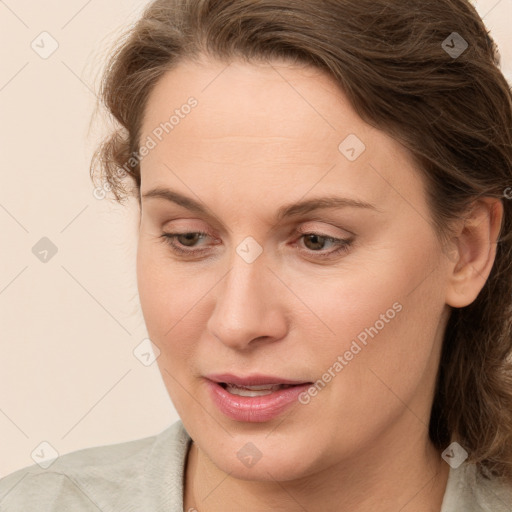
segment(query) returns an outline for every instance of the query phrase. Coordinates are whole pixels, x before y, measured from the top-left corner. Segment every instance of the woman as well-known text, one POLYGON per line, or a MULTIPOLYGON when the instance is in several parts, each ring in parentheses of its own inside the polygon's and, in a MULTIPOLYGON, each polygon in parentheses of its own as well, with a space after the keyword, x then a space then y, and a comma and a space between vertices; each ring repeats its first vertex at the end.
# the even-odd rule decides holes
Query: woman
POLYGON ((166 387, 181 420, 156 436, 117 445, 91 448, 63 456, 46 470, 33 467, 11 474, 0 483, 1 510, 28 510, 247 511, 510 511, 512 507, 511 252, 512 209, 506 192, 512 181, 512 99, 494 45, 475 9, 466 0, 235 0, 155 0, 116 51, 106 71, 101 97, 120 126, 99 149, 95 160, 119 202, 135 196, 140 207, 137 271, 139 294, 148 332, 160 355, 157 360, 166 387))

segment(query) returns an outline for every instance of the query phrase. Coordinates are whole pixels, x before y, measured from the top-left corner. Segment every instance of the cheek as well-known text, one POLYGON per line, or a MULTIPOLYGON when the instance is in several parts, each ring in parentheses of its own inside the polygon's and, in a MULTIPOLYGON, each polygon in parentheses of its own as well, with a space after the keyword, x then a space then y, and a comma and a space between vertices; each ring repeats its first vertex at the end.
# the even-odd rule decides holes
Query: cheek
POLYGON ((163 269, 156 256, 157 248, 151 249, 148 243, 140 239, 137 252, 137 283, 141 306, 144 318, 150 335, 154 332, 160 330, 159 321, 163 322, 165 315, 163 308, 166 299, 161 295, 165 288, 165 281, 162 277, 163 269))
POLYGON ((138 289, 142 311, 149 336, 161 351, 161 357, 157 360, 170 369, 171 362, 175 368, 178 362, 191 357, 207 320, 201 317, 205 294, 214 284, 209 285, 206 277, 198 279, 198 270, 192 264, 188 267, 184 265, 178 265, 169 258, 165 248, 151 241, 140 240, 137 253, 137 277, 138 289))
POLYGON ((153 333, 161 340, 177 320, 186 313, 185 305, 190 301, 194 283, 193 276, 188 276, 168 258, 163 242, 140 238, 137 253, 137 279, 138 289, 141 305, 148 330, 153 333))
POLYGON ((192 279, 176 271, 176 267, 166 258, 165 251, 156 244, 140 240, 137 253, 137 275, 138 289, 143 316, 149 337, 160 350, 160 355, 157 359, 157 364, 167 391, 180 417, 185 416, 190 405, 189 396, 184 390, 189 388, 187 381, 194 371, 188 365, 194 358, 195 349, 194 340, 198 340, 197 324, 193 322, 193 314, 191 299, 196 295, 189 285, 194 283, 192 279))
MULTIPOLYGON (((318 392, 325 397, 321 412, 335 424, 343 422, 346 436, 357 439, 365 429, 374 434, 404 411, 405 404, 427 423, 428 400, 435 380, 441 329, 439 321, 444 308, 440 274, 435 272, 426 252, 421 256, 412 252, 398 260, 399 252, 397 248, 395 258, 383 258, 371 268, 380 272, 361 272, 343 281, 342 289, 331 286, 324 298, 316 298, 324 304, 324 320, 337 334, 324 340, 321 351, 317 349, 315 355, 323 380, 329 380, 331 374, 335 375, 326 388, 331 390, 318 392), (366 418, 372 418, 372 423, 366 422, 366 418)), ((412 415, 413 422, 418 420, 412 415)))
POLYGON ((173 265, 166 257, 164 248, 158 243, 141 239, 138 246, 137 257, 137 283, 141 307, 146 327, 150 338, 161 349, 161 356, 158 360, 164 359, 168 350, 168 340, 175 339, 173 335, 180 324, 175 327, 180 317, 185 316, 184 305, 184 296, 189 297, 189 290, 184 286, 183 279, 177 272, 173 271, 173 265))

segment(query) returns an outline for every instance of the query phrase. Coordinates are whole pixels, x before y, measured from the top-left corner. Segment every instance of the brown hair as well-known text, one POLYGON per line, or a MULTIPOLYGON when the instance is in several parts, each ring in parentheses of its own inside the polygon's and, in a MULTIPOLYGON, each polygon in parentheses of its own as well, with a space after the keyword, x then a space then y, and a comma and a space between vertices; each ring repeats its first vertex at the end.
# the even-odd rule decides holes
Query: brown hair
POLYGON ((94 182, 96 166, 120 203, 129 195, 124 185, 129 179, 140 202, 140 164, 133 156, 138 151, 142 117, 149 93, 159 79, 182 59, 192 60, 204 55, 226 61, 239 57, 248 61, 280 59, 312 65, 333 77, 362 119, 396 139, 409 150, 426 179, 429 204, 436 233, 448 240, 450 221, 461 217, 476 198, 486 197, 503 198, 504 217, 493 270, 476 300, 466 307, 452 309, 445 335, 428 433, 436 447, 443 450, 455 438, 469 453, 469 460, 476 463, 482 475, 503 475, 512 481, 512 330, 512 242, 511 238, 512 202, 504 200, 504 192, 512 183, 512 96, 508 84, 499 68, 499 53, 477 12, 467 0, 197 0, 157 0, 150 3, 139 22, 123 36, 106 69, 101 88, 101 98, 119 126, 97 150, 90 169, 94 182), (454 48, 454 31, 469 45, 460 55, 449 54, 449 48, 454 48))

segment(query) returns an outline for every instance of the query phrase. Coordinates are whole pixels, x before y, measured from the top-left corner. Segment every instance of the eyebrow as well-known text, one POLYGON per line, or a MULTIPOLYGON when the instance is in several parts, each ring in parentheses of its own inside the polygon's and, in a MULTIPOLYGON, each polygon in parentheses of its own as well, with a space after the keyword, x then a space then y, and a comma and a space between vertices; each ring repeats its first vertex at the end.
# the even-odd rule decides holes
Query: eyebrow
MULTIPOLYGON (((376 206, 370 203, 360 200, 335 196, 326 196, 328 197, 314 198, 283 206, 279 208, 276 215, 276 219, 280 221, 286 218, 302 215, 321 209, 348 208, 352 208, 367 209, 381 212, 376 206)), ((198 214, 214 216, 213 212, 201 203, 191 198, 169 189, 158 187, 142 194, 142 198, 157 198, 172 202, 198 214)))

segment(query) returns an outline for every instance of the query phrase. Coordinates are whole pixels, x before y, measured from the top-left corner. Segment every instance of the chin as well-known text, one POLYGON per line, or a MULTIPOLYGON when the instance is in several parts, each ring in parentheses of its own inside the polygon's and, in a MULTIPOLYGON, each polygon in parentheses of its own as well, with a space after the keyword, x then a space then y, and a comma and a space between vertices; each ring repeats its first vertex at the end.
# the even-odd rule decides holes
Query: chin
POLYGON ((213 450, 208 445, 208 441, 199 439, 198 446, 207 446, 206 450, 202 450, 217 468, 237 479, 255 481, 286 481, 300 479, 314 473, 320 469, 320 456, 311 457, 312 453, 322 454, 320 447, 316 450, 309 445, 306 451, 298 439, 295 447, 290 439, 286 443, 276 438, 273 443, 264 437, 268 434, 263 434, 259 436, 235 436, 224 444, 218 443, 213 450))

